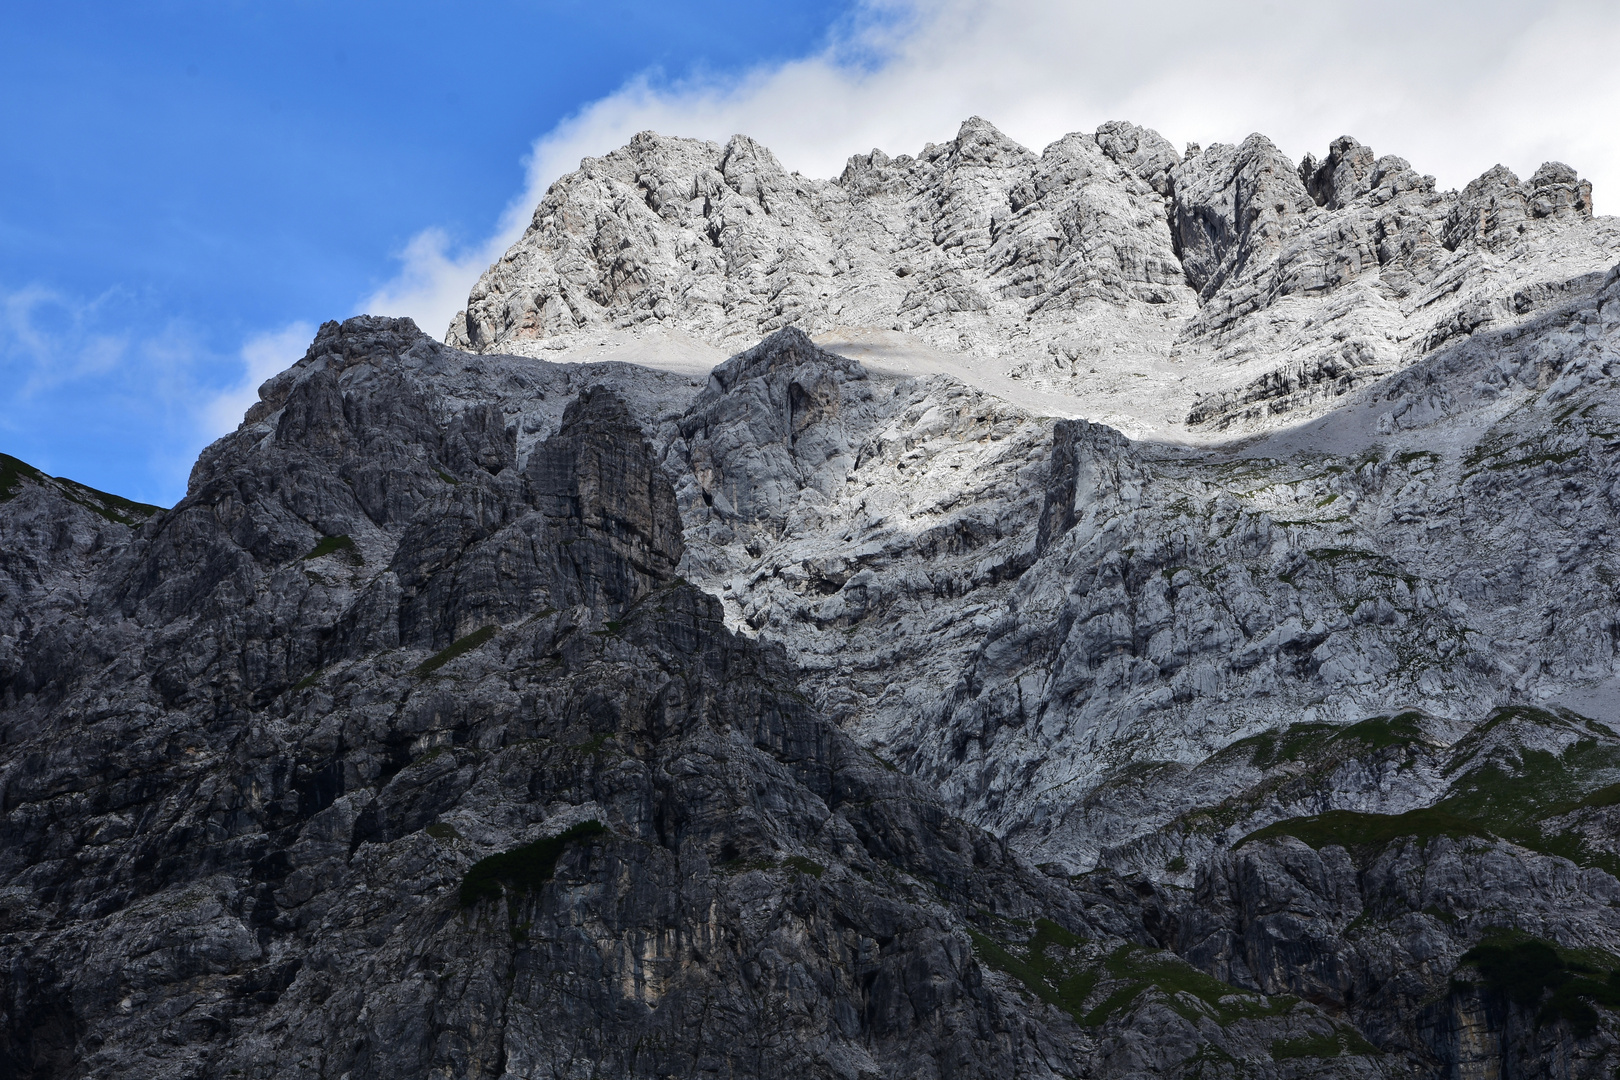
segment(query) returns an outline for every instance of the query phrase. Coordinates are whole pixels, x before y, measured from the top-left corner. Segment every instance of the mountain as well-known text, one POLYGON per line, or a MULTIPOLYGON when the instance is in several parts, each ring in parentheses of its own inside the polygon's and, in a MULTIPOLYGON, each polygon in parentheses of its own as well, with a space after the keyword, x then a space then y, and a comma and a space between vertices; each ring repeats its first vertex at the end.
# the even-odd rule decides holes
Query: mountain
POLYGON ((406 320, 365 317, 323 326, 302 361, 265 383, 239 429, 206 449, 175 508, 139 508, 7 461, 0 544, 0 1072, 21 1077, 140 1076, 1400 1076, 1607 1077, 1620 1062, 1620 714, 1614 691, 1620 426, 1620 223, 1592 215, 1591 187, 1557 162, 1523 182, 1500 167, 1455 193, 1348 138, 1295 166, 1262 137, 1179 154, 1153 132, 1117 122, 1032 154, 978 119, 915 157, 859 154, 834 182, 791 175, 751 139, 720 145, 645 134, 554 184, 525 235, 482 277, 441 345, 406 320))
POLYGON ((741 135, 724 145, 645 134, 552 185, 524 236, 482 276, 445 338, 452 346, 541 356, 603 331, 653 327, 684 332, 729 351, 789 325, 831 340, 906 334, 918 344, 968 355, 970 367, 1058 395, 1090 419, 1117 417, 1129 435, 1176 439, 1253 430, 1319 413, 1340 397, 1490 326, 1511 325, 1596 290, 1620 254, 1620 224, 1592 215, 1591 187, 1566 165, 1549 163, 1524 182, 1499 166, 1458 192, 1440 192, 1401 157, 1380 156, 1351 138, 1336 139, 1324 161, 1288 162, 1264 136, 1180 155, 1155 132, 1118 122, 1059 140, 1037 156, 975 117, 951 141, 892 159, 879 151, 852 157, 838 180, 818 182, 787 172, 767 149, 741 135))

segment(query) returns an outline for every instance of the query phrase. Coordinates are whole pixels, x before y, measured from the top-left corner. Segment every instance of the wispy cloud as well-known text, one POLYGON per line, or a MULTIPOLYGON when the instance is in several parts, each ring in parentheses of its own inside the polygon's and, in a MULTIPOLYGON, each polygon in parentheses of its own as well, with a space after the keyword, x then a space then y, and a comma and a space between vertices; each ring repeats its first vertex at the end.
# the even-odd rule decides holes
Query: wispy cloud
POLYGON ((429 333, 442 334, 480 272, 520 235, 548 185, 587 156, 608 152, 642 129, 719 140, 744 132, 768 144, 788 166, 815 176, 834 175, 850 153, 878 147, 897 154, 952 136, 960 120, 978 113, 1032 147, 1115 118, 1155 127, 1176 143, 1234 141, 1261 130, 1291 155, 1318 154, 1339 134, 1353 134, 1381 153, 1399 153, 1447 186, 1460 186, 1499 161, 1526 175, 1545 159, 1564 159, 1594 181, 1599 207, 1620 194, 1620 142, 1613 138, 1613 117, 1620 114, 1620 81, 1611 77, 1613 56, 1620 55, 1620 6, 1602 0, 1532 3, 1512 0, 1379 0, 1302 5, 1270 0, 1168 0, 1149 6, 1087 0, 942 0, 936 3, 873 2, 820 54, 735 75, 670 81, 641 77, 563 121, 537 140, 528 159, 527 182, 486 240, 452 253, 443 232, 425 229, 402 254, 401 274, 365 302, 367 311, 412 315, 429 333))
POLYGON ((398 275, 361 302, 359 309, 365 313, 412 317, 425 332, 442 339, 453 316, 464 307, 471 287, 478 277, 523 232, 504 220, 488 240, 452 254, 449 236, 439 227, 430 227, 416 234, 400 254, 401 269, 398 275))
POLYGON ((5 450, 41 468, 147 501, 171 503, 183 493, 189 468, 202 446, 238 426, 260 383, 302 356, 315 330, 303 321, 252 336, 233 354, 221 355, 207 346, 197 329, 177 319, 139 333, 107 329, 141 324, 140 302, 117 290, 92 298, 75 297, 35 284, 0 291, 0 430, 5 450))
POLYGON ((241 423, 245 413, 258 399, 257 389, 263 382, 282 371, 303 356, 314 335, 315 327, 310 322, 297 321, 278 330, 260 333, 249 338, 240 349, 238 360, 242 374, 238 382, 207 400, 199 415, 201 433, 209 440, 233 431, 241 423))
MULTIPOLYGON (((55 291, 35 284, 0 295, 0 358, 10 377, 9 394, 15 404, 24 406, 43 393, 81 378, 105 375, 116 370, 126 357, 130 343, 125 335, 95 331, 98 312, 117 297, 114 293, 79 303, 55 291)), ((14 411, 1 422, 14 423, 20 418, 14 411)))

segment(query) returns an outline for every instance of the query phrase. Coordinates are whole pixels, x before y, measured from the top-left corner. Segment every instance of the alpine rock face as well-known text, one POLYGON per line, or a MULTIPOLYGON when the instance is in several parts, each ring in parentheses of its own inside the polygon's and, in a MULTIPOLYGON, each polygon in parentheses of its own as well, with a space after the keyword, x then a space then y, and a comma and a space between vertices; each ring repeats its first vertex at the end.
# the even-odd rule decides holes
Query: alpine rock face
POLYGON ((365 317, 324 325, 303 360, 265 384, 239 430, 206 449, 178 506, 148 508, 0 459, 0 1073, 22 1077, 1079 1077, 1609 1077, 1620 1063, 1620 555, 1620 221, 1593 216, 1591 186, 1557 162, 1522 180, 1499 166, 1456 193, 1347 137, 1296 164, 1263 137, 1178 153, 1153 131, 1115 122, 1032 153, 977 118, 916 156, 856 155, 835 181, 804 179, 742 135, 724 145, 645 134, 554 184, 525 234, 480 280, 440 344, 407 320, 365 317))

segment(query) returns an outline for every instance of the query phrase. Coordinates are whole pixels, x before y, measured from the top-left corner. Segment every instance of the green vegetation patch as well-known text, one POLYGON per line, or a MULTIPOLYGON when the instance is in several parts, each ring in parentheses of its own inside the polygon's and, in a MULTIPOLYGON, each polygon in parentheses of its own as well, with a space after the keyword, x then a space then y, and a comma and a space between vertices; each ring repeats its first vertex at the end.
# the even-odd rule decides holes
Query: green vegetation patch
POLYGON ((340 552, 344 553, 353 565, 363 565, 364 559, 351 537, 346 534, 324 537, 302 558, 304 562, 340 552))
POLYGON ((1284 762, 1297 761, 1309 756, 1331 740, 1339 728, 1335 725, 1323 723, 1296 723, 1281 732, 1269 731, 1234 742, 1226 752, 1248 753, 1254 766, 1261 768, 1284 762))
POLYGON ((1520 467, 1530 467, 1546 464, 1560 464, 1579 455, 1579 450, 1562 452, 1544 452, 1531 455, 1509 462, 1494 463, 1486 467, 1492 470, 1501 470, 1520 467))
MULTIPOLYGON (((1527 848, 1620 876, 1620 859, 1589 847, 1580 831, 1550 831, 1546 822, 1583 809, 1602 808, 1620 803, 1620 749, 1611 738, 1582 737, 1558 753, 1517 747, 1466 770, 1456 779, 1439 807, 1477 822, 1499 836, 1527 848)), ((1460 743, 1449 768, 1458 769, 1474 755, 1483 733, 1513 720, 1586 731, 1575 714, 1559 715, 1525 706, 1498 710, 1487 723, 1460 743)))
POLYGON ((1084 944, 1083 940, 1050 920, 1038 918, 1035 931, 1023 948, 1016 953, 977 931, 969 930, 976 952, 987 964, 1016 978, 1041 1001, 1065 1011, 1078 1021, 1083 1022, 1084 1002, 1094 988, 1101 973, 1095 965, 1078 964, 1068 953, 1084 944))
POLYGON ((755 858, 737 857, 720 862, 716 868, 722 874, 740 874, 755 871, 767 871, 778 868, 779 862, 770 858, 755 858))
POLYGON ((448 748, 444 746, 439 746, 430 749, 410 762, 405 768, 416 768, 428 764, 448 752, 448 748))
POLYGON ((1578 801, 1577 808, 1604 808, 1620 804, 1620 782, 1597 789, 1578 801))
POLYGON ((1575 809, 1583 801, 1579 781, 1583 765, 1610 764, 1594 740, 1585 740, 1566 749, 1561 755, 1541 750, 1521 750, 1517 767, 1493 760, 1471 770, 1454 782, 1443 804, 1456 813, 1496 826, 1495 831, 1511 840, 1536 834, 1535 821, 1575 809), (1584 758, 1599 758, 1601 762, 1586 762, 1584 758))
POLYGON ((768 858, 753 858, 740 857, 721 862, 717 868, 720 872, 728 874, 738 874, 753 871, 767 871, 783 868, 787 868, 819 880, 826 872, 826 866, 802 856, 787 856, 779 860, 768 858))
POLYGON ((1355 1055, 1372 1055, 1379 1051, 1356 1031, 1349 1029, 1338 1029, 1332 1032, 1292 1039, 1277 1039, 1272 1042, 1270 1052, 1274 1061, 1303 1058, 1334 1058, 1342 1054, 1355 1055))
POLYGON ((471 908, 484 899, 499 899, 505 890, 517 895, 530 894, 552 879, 557 861, 570 843, 606 833, 607 829, 599 821, 591 820, 578 823, 556 836, 539 840, 477 861, 464 875, 460 888, 459 899, 462 907, 471 908))
POLYGON ((1412 838, 1424 841, 1440 836, 1459 838, 1472 836, 1489 838, 1490 832, 1474 822, 1438 808, 1424 808, 1397 815, 1386 815, 1336 810, 1313 816, 1289 819, 1273 823, 1244 837, 1238 845, 1291 835, 1317 850, 1329 846, 1340 846, 1352 852, 1367 853, 1380 850, 1397 839, 1412 838))
POLYGON ((1081 1024, 1093 1028, 1128 1010, 1145 992, 1155 989, 1165 996, 1168 1006, 1190 1021, 1213 1017, 1222 1027, 1236 1020, 1285 1014, 1298 1002, 1291 997, 1270 998, 1238 989, 1205 974, 1171 953, 1127 944, 1098 961, 1082 954, 1089 942, 1052 921, 1037 918, 1034 931, 1023 946, 1005 945, 978 931, 969 930, 977 956, 988 965, 1015 978, 1042 1002, 1064 1010, 1081 1024), (1101 1002, 1087 1009, 1087 1001, 1102 991, 1101 1002))
POLYGON ((1332 563, 1349 560, 1379 560, 1383 557, 1377 553, 1362 550, 1324 547, 1307 550, 1306 554, 1311 558, 1319 562, 1332 563))
MULTIPOLYGON (((1500 709, 1454 747, 1446 771, 1457 773, 1445 798, 1433 806, 1394 816, 1340 811, 1276 822, 1245 837, 1239 844, 1289 834, 1318 849, 1337 844, 1360 856, 1375 853, 1396 839, 1411 837, 1424 842, 1437 836, 1497 838, 1620 876, 1620 859, 1591 847, 1579 830, 1552 831, 1547 822, 1579 810, 1620 804, 1620 747, 1610 738, 1593 737, 1582 717, 1518 706, 1500 709), (1478 757, 1490 733, 1513 721, 1572 730, 1582 736, 1560 753, 1508 745, 1493 750, 1486 761, 1478 757)), ((1232 749, 1250 753, 1257 768, 1302 759, 1318 767, 1370 750, 1407 746, 1424 739, 1419 712, 1405 712, 1392 717, 1376 717, 1341 729, 1297 725, 1280 734, 1267 733, 1233 744, 1232 749)))
POLYGON ((1349 726, 1315 722, 1296 723, 1280 731, 1263 732, 1231 743, 1216 755, 1221 761, 1234 764, 1245 759, 1255 768, 1272 771, 1255 786, 1215 805, 1185 814, 1183 821, 1196 831, 1229 828, 1271 801, 1287 802, 1315 787, 1320 779, 1343 762, 1398 749, 1411 761, 1414 744, 1432 744, 1421 725, 1422 714, 1410 710, 1396 715, 1374 717, 1349 726))
POLYGON ((1498 434, 1481 441, 1466 454, 1463 459, 1465 465, 1476 466, 1491 458, 1507 453, 1514 448, 1512 444, 1506 443, 1506 436, 1498 434))
POLYGON ((801 856, 787 856, 782 860, 783 864, 792 868, 801 873, 817 879, 822 878, 826 868, 821 864, 801 856))
POLYGON ((1393 717, 1377 716, 1348 726, 1315 722, 1293 724, 1281 732, 1264 732, 1233 743, 1232 747, 1250 751, 1253 765, 1262 768, 1285 762, 1306 761, 1339 761, 1365 752, 1426 741, 1419 723, 1423 714, 1409 710, 1393 717))
POLYGON ((869 749, 867 753, 878 766, 892 773, 897 773, 901 771, 896 764, 888 759, 869 749))
POLYGON ((425 677, 456 658, 481 646, 493 638, 498 628, 492 623, 456 640, 449 646, 430 657, 415 668, 412 672, 419 677, 425 677))
POLYGON ((570 745, 568 749, 583 756, 593 756, 601 752, 608 739, 612 737, 612 732, 598 732, 583 742, 570 745))
POLYGON ((1451 760, 1444 771, 1451 773, 1478 751, 1486 736, 1498 728, 1517 720, 1521 720, 1543 726, 1567 726, 1571 723, 1568 717, 1530 706, 1499 707, 1483 722, 1471 730, 1454 745, 1451 760))
POLYGON ((1592 963, 1589 957, 1541 939, 1507 931, 1487 938, 1463 955, 1461 963, 1476 968, 1486 990, 1504 996, 1523 1009, 1537 1009, 1536 1025, 1567 1020, 1577 1038, 1594 1034, 1599 1021, 1594 1005, 1620 1009, 1620 970, 1604 970, 1592 963))
POLYGON ((10 455, 0 454, 0 501, 7 501, 17 494, 16 487, 24 478, 40 484, 48 483, 48 477, 37 469, 10 455))
POLYGON ((1337 738, 1357 741, 1367 748, 1376 750, 1391 746, 1404 746, 1422 740, 1424 736, 1419 725, 1424 715, 1415 711, 1406 711, 1391 717, 1374 717, 1340 729, 1337 738))
POLYGON ((1299 999, 1289 996, 1270 998, 1235 988, 1199 970, 1173 954, 1136 945, 1125 945, 1113 953, 1102 963, 1107 974, 1124 983, 1088 1013, 1082 1022, 1095 1027, 1130 1006, 1146 991, 1153 987, 1165 995, 1171 1008, 1190 1022, 1197 1022, 1201 1015, 1212 1017, 1223 1027, 1237 1020, 1282 1015, 1291 1010, 1299 999))
POLYGON ((136 525, 153 515, 162 511, 162 507, 137 502, 112 494, 94 489, 70 480, 55 478, 65 497, 110 521, 130 526, 136 525))

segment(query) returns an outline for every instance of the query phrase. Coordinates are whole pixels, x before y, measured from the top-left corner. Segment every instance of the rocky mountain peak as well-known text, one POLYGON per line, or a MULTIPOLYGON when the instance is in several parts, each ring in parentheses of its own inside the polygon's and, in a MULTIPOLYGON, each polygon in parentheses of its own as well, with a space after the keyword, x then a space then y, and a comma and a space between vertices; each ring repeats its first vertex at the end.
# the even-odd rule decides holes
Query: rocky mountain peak
POLYGON ((1021 166, 1028 167, 1035 159, 1035 154, 1005 135, 991 123, 974 115, 962 123, 954 140, 948 144, 949 159, 955 168, 972 166, 1000 170, 1021 166))
POLYGON ((1251 266, 1273 263, 1290 219, 1303 216, 1312 203, 1293 166, 1268 139, 1256 133, 1237 146, 1215 143, 1177 168, 1172 176, 1176 199, 1174 226, 1187 283, 1198 291, 1201 299, 1208 300, 1227 282, 1251 266))
POLYGON ((1173 187, 1171 172, 1181 161, 1181 157, 1167 141, 1156 132, 1124 121, 1111 121, 1099 126, 1095 136, 1098 147, 1112 159, 1129 169, 1161 195, 1170 197, 1173 187))
POLYGON ((1531 222, 1549 219, 1553 221, 1578 221, 1591 218, 1591 184, 1578 178, 1573 169, 1556 161, 1542 165, 1528 183, 1521 182, 1512 171, 1499 164, 1466 186, 1449 224, 1448 241, 1452 246, 1471 243, 1490 251, 1523 243, 1531 222))
POLYGON ((1183 158, 1158 134, 1118 120, 1060 140, 1036 156, 976 116, 949 142, 896 158, 879 151, 853 157, 835 182, 789 176, 763 146, 740 136, 723 146, 647 136, 559 181, 538 210, 531 230, 475 287, 446 340, 463 347, 545 355, 574 348, 592 336, 681 334, 731 352, 790 324, 814 335, 894 333, 1006 395, 1039 394, 1161 438, 1183 441, 1265 430, 1317 414, 1348 389, 1368 385, 1416 362, 1482 319, 1504 326, 1531 314, 1519 300, 1614 263, 1616 226, 1590 216, 1590 189, 1569 170, 1549 164, 1528 182, 1492 171, 1460 192, 1439 192, 1403 158, 1375 153, 1347 135, 1296 166, 1262 135, 1183 158), (1319 346, 1324 320, 1336 325, 1333 349, 1319 346), (1475 252, 1492 256, 1489 270, 1472 270, 1475 252))
MULTIPOLYGON (((1331 142, 1327 158, 1319 164, 1312 155, 1307 154, 1299 168, 1300 177, 1316 204, 1336 210, 1369 191, 1373 185, 1372 176, 1377 163, 1373 151, 1350 136, 1344 136, 1331 142)), ((1403 160, 1391 158, 1391 167, 1408 167, 1403 160)))
POLYGON ((24 1077, 973 1077, 1599 1077, 1620 1066, 1620 709, 1616 704, 1620 511, 1620 235, 1573 169, 1551 162, 1525 182, 1500 167, 1456 193, 1345 136, 1296 165, 1261 135, 1179 155, 1156 133, 1118 121, 1031 152, 978 118, 916 155, 856 154, 836 182, 797 176, 751 138, 715 143, 645 133, 558 181, 440 344, 404 318, 325 323, 303 359, 265 383, 239 429, 204 450, 176 507, 143 507, 0 458, 0 1075, 24 1077))

